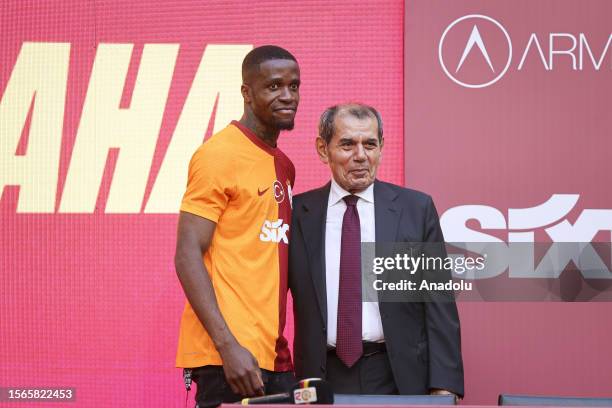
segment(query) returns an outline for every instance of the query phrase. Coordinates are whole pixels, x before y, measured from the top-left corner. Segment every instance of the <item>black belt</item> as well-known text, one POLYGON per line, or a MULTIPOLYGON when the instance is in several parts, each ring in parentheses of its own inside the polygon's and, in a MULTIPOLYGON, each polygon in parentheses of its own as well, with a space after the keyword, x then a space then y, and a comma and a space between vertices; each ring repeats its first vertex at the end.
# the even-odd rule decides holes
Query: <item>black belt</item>
MULTIPOLYGON (((379 353, 386 352, 386 342, 375 342, 363 341, 363 352, 362 356, 367 357, 379 353)), ((337 348, 328 346, 328 353, 333 352, 334 354, 337 348)))

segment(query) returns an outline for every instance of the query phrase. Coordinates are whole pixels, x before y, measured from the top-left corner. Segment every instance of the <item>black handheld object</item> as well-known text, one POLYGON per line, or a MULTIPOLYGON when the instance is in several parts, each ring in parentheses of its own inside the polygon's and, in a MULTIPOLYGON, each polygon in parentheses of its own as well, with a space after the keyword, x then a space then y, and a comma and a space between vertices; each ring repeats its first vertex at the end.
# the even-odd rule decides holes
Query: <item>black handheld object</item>
POLYGON ((279 394, 266 395, 259 397, 255 397, 245 398, 235 404, 248 405, 271 404, 294 404, 292 397, 289 393, 283 393, 279 394))
POLYGON ((319 378, 303 379, 293 386, 290 392, 251 398, 245 398, 238 404, 245 405, 268 404, 333 404, 334 400, 334 395, 331 385, 327 382, 319 378))

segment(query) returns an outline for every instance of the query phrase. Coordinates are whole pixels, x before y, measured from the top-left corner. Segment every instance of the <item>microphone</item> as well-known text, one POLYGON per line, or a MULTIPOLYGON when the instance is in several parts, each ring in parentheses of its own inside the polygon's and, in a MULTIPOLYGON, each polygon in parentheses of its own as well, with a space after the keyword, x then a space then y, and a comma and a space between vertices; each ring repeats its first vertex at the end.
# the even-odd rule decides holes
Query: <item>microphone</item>
POLYGON ((271 404, 294 404, 293 400, 290 395, 290 393, 282 393, 278 394, 275 394, 258 397, 245 398, 235 404, 248 405, 271 404))
POLYGON ((311 378, 307 379, 304 379, 298 382, 297 386, 292 390, 293 396, 293 404, 323 404, 330 405, 334 403, 334 395, 331 384, 319 378, 311 378))
POLYGON ((318 378, 303 379, 293 386, 290 392, 250 398, 245 398, 238 404, 245 405, 268 404, 333 404, 334 398, 333 390, 328 382, 318 378))

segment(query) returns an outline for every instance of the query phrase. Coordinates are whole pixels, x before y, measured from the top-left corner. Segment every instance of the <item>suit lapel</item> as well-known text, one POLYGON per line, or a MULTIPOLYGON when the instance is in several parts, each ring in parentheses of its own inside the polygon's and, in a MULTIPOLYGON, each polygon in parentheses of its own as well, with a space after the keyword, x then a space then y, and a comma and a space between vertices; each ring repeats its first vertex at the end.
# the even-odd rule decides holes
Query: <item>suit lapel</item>
POLYGON ((397 240, 397 231, 401 214, 401 209, 395 201, 397 197, 397 193, 386 184, 376 180, 374 184, 375 221, 375 235, 377 243, 394 242, 397 240))
POLYGON ((319 189, 311 196, 309 200, 302 203, 303 216, 300 220, 300 225, 304 235, 304 240, 308 254, 308 257, 311 261, 311 267, 310 271, 318 302, 323 321, 327 324, 327 307, 325 261, 325 226, 328 200, 330 189, 330 182, 323 187, 319 189))

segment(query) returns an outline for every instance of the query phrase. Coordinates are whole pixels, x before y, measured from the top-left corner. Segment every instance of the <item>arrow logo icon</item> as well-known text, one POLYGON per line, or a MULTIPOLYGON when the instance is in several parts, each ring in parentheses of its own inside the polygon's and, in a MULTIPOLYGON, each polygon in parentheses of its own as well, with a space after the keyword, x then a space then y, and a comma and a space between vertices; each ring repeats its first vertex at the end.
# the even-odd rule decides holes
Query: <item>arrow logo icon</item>
POLYGON ((458 72, 461 67, 467 56, 475 45, 476 45, 485 59, 490 68, 492 72, 496 72, 495 71, 492 64, 479 31, 475 24, 471 33, 458 65, 455 72, 458 72))

